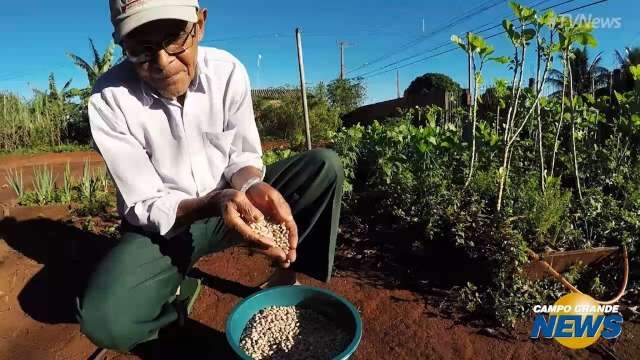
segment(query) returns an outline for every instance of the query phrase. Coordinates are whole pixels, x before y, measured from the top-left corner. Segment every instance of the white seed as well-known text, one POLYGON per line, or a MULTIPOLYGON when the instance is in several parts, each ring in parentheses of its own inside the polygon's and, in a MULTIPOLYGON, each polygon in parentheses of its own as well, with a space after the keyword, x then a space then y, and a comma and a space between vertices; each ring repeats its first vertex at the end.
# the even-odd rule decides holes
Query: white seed
POLYGON ((273 240, 277 246, 281 248, 285 253, 289 253, 289 242, 288 238, 289 234, 284 223, 280 224, 276 224, 269 221, 263 219, 259 222, 254 223, 250 224, 250 226, 256 234, 266 237, 273 240))
POLYGON ((309 309, 301 309, 294 306, 287 307, 268 307, 255 314, 245 328, 239 344, 247 354, 256 360, 267 359, 289 360, 298 359, 312 359, 316 360, 331 359, 345 349, 350 340, 348 334, 321 315, 309 309))

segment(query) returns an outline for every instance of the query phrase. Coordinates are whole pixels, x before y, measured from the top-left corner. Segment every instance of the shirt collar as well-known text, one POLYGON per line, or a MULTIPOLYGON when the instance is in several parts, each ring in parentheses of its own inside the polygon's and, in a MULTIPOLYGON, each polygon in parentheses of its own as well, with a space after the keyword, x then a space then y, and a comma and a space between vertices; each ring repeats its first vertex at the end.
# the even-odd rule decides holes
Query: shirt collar
MULTIPOLYGON (((161 100, 161 97, 158 93, 142 80, 139 80, 140 84, 143 105, 147 107, 151 105, 156 99, 161 100)), ((200 78, 202 75, 202 64, 200 60, 200 56, 199 55, 196 67, 196 74, 187 91, 190 92, 199 92, 204 93, 204 87, 201 79, 200 78)))

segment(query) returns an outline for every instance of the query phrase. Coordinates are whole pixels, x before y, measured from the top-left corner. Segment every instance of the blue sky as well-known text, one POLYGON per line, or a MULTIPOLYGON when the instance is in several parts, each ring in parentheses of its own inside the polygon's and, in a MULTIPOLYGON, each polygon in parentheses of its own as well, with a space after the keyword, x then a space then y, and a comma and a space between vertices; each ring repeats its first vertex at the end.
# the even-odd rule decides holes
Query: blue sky
MULTIPOLYGON (((339 51, 337 43, 341 39, 349 43, 345 53, 347 72, 384 55, 396 54, 360 70, 348 72, 348 76, 358 75, 375 70, 410 55, 421 54, 416 59, 449 49, 445 46, 431 52, 427 51, 447 42, 451 34, 476 29, 487 24, 498 24, 502 18, 511 16, 507 1, 475 1, 453 0, 435 2, 398 0, 394 1, 371 0, 279 1, 253 1, 201 0, 200 5, 210 10, 204 44, 228 50, 246 65, 254 88, 298 84, 298 75, 294 29, 299 26, 302 30, 307 83, 311 85, 337 78, 339 71, 339 51), (432 33, 450 23, 456 25, 436 33, 432 33), (488 8, 478 14, 472 14, 481 7, 488 8), (258 69, 258 56, 262 63, 258 69)), ((73 77, 73 86, 87 86, 86 75, 72 64, 66 53, 72 52, 90 60, 91 56, 88 38, 92 37, 101 51, 107 46, 111 35, 108 0, 69 0, 63 3, 43 0, 36 0, 28 3, 7 2, 0 13, 0 39, 3 54, 0 71, 0 90, 7 90, 30 96, 32 88, 45 88, 49 72, 54 72, 60 84, 73 77)), ((602 28, 594 31, 600 45, 590 53, 603 52, 603 65, 611 68, 615 63, 613 51, 628 46, 640 46, 640 2, 636 0, 611 0, 572 13, 620 22, 620 28, 602 28)), ((400 69, 400 84, 402 92, 415 77, 427 72, 441 72, 466 85, 466 56, 459 49, 404 68, 400 69)), ((368 103, 394 98, 396 93, 396 71, 365 79, 368 92, 368 103)), ((595 0, 523 0, 524 4, 544 3, 538 7, 567 3, 556 8, 558 12, 588 4, 595 0)), ((511 55, 505 36, 501 35, 490 40, 499 55, 511 55)), ((489 80, 499 77, 507 78, 508 74, 504 66, 490 66, 484 76, 489 80)), ((502 30, 498 28, 483 34, 490 35, 502 30)))

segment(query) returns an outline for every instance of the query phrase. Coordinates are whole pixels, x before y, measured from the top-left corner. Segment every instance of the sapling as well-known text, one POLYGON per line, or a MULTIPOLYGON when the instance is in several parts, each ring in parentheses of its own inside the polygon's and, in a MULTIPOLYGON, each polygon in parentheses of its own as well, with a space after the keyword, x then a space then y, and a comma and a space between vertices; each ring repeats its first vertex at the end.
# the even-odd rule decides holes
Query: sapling
POLYGON ((451 37, 452 42, 456 43, 459 47, 470 55, 471 63, 474 75, 473 78, 474 87, 473 91, 471 116, 472 128, 472 133, 471 156, 468 175, 465 183, 465 187, 469 185, 473 175, 474 168, 476 157, 476 138, 478 98, 479 87, 483 84, 482 70, 486 63, 491 62, 496 62, 504 64, 508 62, 507 57, 489 57, 494 53, 495 49, 487 43, 485 39, 478 35, 468 32, 466 45, 461 38, 455 35, 451 37))
POLYGON ((555 15, 550 11, 539 17, 534 9, 528 8, 511 1, 510 5, 518 20, 517 26, 509 20, 503 20, 503 27, 514 48, 514 57, 511 63, 513 69, 512 96, 509 106, 503 139, 503 162, 498 172, 499 182, 498 192, 497 211, 501 210, 502 202, 509 171, 514 144, 518 139, 520 134, 537 108, 542 96, 542 90, 546 82, 550 68, 553 49, 554 30, 552 26, 556 21, 555 15), (535 85, 533 100, 528 103, 529 107, 524 115, 518 113, 522 92, 523 94, 522 81, 526 60, 527 50, 532 39, 538 35, 543 26, 550 27, 549 44, 540 48, 546 61, 538 63, 539 67, 536 71, 542 75, 538 75, 538 81, 535 85))

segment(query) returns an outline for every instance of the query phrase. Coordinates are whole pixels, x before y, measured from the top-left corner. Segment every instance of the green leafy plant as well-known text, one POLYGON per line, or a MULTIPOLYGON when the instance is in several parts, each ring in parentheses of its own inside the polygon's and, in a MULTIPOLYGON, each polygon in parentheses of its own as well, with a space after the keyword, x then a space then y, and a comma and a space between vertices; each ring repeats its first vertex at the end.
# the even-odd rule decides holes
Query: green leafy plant
POLYGON ((74 182, 71 172, 70 164, 71 163, 67 162, 64 169, 63 178, 63 185, 61 189, 60 197, 60 201, 64 204, 68 204, 72 202, 74 182))
POLYGON ((18 202, 22 200, 24 196, 23 175, 22 169, 18 170, 19 169, 9 169, 5 175, 5 179, 17 196, 18 202))
POLYGON ((51 168, 46 166, 40 167, 34 167, 33 174, 33 186, 36 197, 36 200, 39 205, 46 205, 55 202, 56 189, 55 184, 55 179, 53 172, 51 168))
POLYGON ((283 150, 278 150, 268 151, 264 153, 262 159, 264 164, 266 165, 270 165, 275 163, 283 159, 285 159, 295 155, 297 153, 289 149, 281 149, 283 150))
MULTIPOLYGON (((286 94, 277 99, 265 100, 256 100, 255 108, 257 126, 261 136, 287 140, 293 149, 298 149, 303 147, 305 140, 303 109, 299 95, 286 94)), ((309 97, 308 103, 311 138, 314 143, 325 140, 329 140, 329 134, 341 126, 340 107, 331 104, 327 87, 323 82, 308 91, 309 97)))
POLYGON ((479 95, 478 96, 479 88, 484 82, 482 75, 483 68, 487 62, 495 62, 504 64, 509 61, 507 57, 491 57, 495 49, 487 43, 485 39, 478 35, 472 33, 468 33, 466 43, 456 35, 451 36, 451 40, 459 46, 464 51, 468 53, 470 57, 474 75, 474 84, 472 108, 471 112, 472 132, 471 158, 465 187, 468 186, 472 178, 476 159, 476 140, 477 114, 479 95))
POLYGON ((101 167, 96 170, 92 177, 96 184, 96 191, 104 193, 108 193, 110 189, 110 179, 107 173, 106 168, 101 167))
POLYGON ((90 201, 93 199, 97 189, 97 182, 92 174, 90 164, 88 160, 85 160, 83 167, 83 173, 80 184, 80 193, 82 201, 90 201))
POLYGON ((336 79, 327 84, 327 96, 330 107, 337 110, 339 115, 342 115, 351 111, 362 105, 362 104, 366 97, 366 89, 362 82, 362 79, 336 79))

